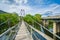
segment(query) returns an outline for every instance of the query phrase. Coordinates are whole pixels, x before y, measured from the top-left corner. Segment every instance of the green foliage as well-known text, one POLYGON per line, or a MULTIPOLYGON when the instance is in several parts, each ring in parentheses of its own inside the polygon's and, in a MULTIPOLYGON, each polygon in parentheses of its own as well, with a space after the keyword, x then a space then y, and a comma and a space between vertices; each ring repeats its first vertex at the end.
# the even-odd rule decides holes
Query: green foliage
POLYGON ((33 17, 33 19, 39 23, 42 23, 42 20, 40 19, 42 19, 40 14, 35 14, 33 17))
POLYGON ((40 14, 36 14, 33 16, 29 14, 28 14, 24 17, 24 21, 25 21, 29 24, 35 27, 35 28, 40 30, 40 29, 39 25, 34 21, 36 21, 40 23, 41 21, 41 15, 40 14))
POLYGON ((30 23, 34 22, 34 20, 40 23, 42 18, 41 19, 41 15, 40 14, 36 14, 33 16, 29 14, 27 14, 24 18, 25 21, 28 22, 32 22, 30 23))
POLYGON ((48 29, 53 28, 53 22, 54 21, 50 20, 49 21, 48 29))
POLYGON ((17 24, 19 21, 19 16, 15 13, 1 13, 0 16, 0 24, 6 21, 8 22, 5 23, 1 25, 0 26, 0 34, 7 30, 8 28, 13 26, 17 24), (9 22, 9 25, 8 23, 9 22), (8 20, 8 21, 7 21, 7 20, 8 20))
POLYGON ((24 18, 24 20, 28 23, 32 25, 33 19, 32 18, 33 16, 29 14, 27 14, 24 18))

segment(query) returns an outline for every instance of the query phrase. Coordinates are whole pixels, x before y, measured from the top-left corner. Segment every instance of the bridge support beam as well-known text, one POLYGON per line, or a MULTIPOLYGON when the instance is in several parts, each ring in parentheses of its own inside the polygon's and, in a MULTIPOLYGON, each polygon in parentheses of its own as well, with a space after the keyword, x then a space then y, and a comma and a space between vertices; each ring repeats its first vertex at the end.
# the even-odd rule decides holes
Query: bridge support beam
POLYGON ((55 34, 60 32, 60 22, 53 22, 53 33, 55 33, 55 34))
MULTIPOLYGON (((60 22, 53 22, 53 33, 58 35, 59 37, 60 33, 59 35, 60 31, 60 22)), ((53 36, 54 40, 57 40, 55 36, 53 36)))
POLYGON ((49 22, 48 20, 43 20, 43 25, 47 28, 48 28, 49 22))

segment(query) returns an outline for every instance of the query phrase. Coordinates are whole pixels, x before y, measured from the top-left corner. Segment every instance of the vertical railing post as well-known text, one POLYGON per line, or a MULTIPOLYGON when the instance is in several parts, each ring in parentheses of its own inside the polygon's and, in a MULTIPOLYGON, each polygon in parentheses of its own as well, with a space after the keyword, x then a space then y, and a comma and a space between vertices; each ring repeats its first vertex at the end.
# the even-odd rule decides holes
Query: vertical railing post
POLYGON ((32 27, 31 29, 31 38, 32 36, 32 27))
POLYGON ((10 19, 8 19, 8 26, 10 29, 10 19))
MULTIPOLYGON (((11 26, 11 22, 10 24, 11 20, 12 19, 8 19, 8 28, 12 27, 11 26)), ((14 30, 10 30, 8 37, 8 38, 5 39, 8 40, 9 40, 12 32, 14 30)))
MULTIPOLYGON (((33 29, 31 27, 31 36, 32 38, 33 29)), ((34 28, 34 22, 33 20, 32 25, 34 28)))

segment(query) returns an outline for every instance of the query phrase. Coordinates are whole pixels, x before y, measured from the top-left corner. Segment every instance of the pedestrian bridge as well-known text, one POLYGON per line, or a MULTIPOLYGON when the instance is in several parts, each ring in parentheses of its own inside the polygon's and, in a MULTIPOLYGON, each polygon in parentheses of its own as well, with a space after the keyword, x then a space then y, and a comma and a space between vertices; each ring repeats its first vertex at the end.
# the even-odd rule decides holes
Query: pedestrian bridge
MULTIPOLYGON (((22 21, 20 22, 14 26, 10 28, 6 31, 0 35, 0 40, 54 40, 54 38, 52 38, 41 31, 40 31, 36 29, 35 28, 24 21, 22 21)), ((42 25, 38 23, 40 26, 41 27, 42 27, 47 30, 47 29, 42 26, 42 25)), ((60 40, 60 37, 57 36, 59 39, 60 40)), ((56 36, 55 34, 54 37, 56 36)))

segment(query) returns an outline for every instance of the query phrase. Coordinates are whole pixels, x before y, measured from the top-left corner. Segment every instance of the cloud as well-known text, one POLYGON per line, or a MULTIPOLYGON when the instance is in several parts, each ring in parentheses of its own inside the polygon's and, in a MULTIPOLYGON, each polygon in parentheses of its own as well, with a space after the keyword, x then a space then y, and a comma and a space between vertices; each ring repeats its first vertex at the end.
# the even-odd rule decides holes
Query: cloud
POLYGON ((49 14, 47 15, 42 15, 45 16, 51 16, 56 15, 60 15, 60 5, 56 4, 52 4, 47 8, 46 8, 45 12, 42 14, 49 14), (48 13, 48 11, 51 12, 53 13, 48 13))
POLYGON ((19 4, 23 3, 25 3, 23 4, 27 3, 27 0, 15 0, 16 3, 21 3, 19 4))
POLYGON ((18 11, 20 12, 19 10, 21 9, 25 9, 27 11, 32 9, 29 6, 26 6, 22 4, 26 4, 27 3, 27 0, 14 0, 16 3, 15 4, 14 3, 11 5, 7 3, 10 3, 10 1, 9 0, 2 0, 0 4, 1 7, 0 7, 0 10, 4 10, 9 12, 14 12, 15 11, 15 12, 18 12, 18 11), (19 5, 16 5, 16 4, 19 4, 19 5), (13 10, 11 11, 11 10, 13 10), (18 10, 18 11, 17 11, 18 10))
POLYGON ((0 0, 0 2, 8 4, 16 4, 14 5, 18 4, 17 5, 25 4, 29 1, 25 0, 0 0))
POLYGON ((31 1, 27 0, 0 0, 0 10, 3 10, 9 12, 18 12, 16 13, 20 14, 20 10, 23 9, 25 10, 25 13, 29 13, 33 15, 36 13, 44 14, 49 11, 53 12, 53 14, 58 13, 59 15, 60 11, 60 5, 58 4, 52 3, 54 4, 48 4, 51 2, 45 3, 48 1, 44 0, 46 1, 42 0, 34 0, 36 1, 30 0, 31 1), (30 3, 30 4, 29 5, 29 3, 30 3), (49 5, 46 5, 47 4, 49 5), (31 5, 32 5, 32 6, 31 7, 31 5))

